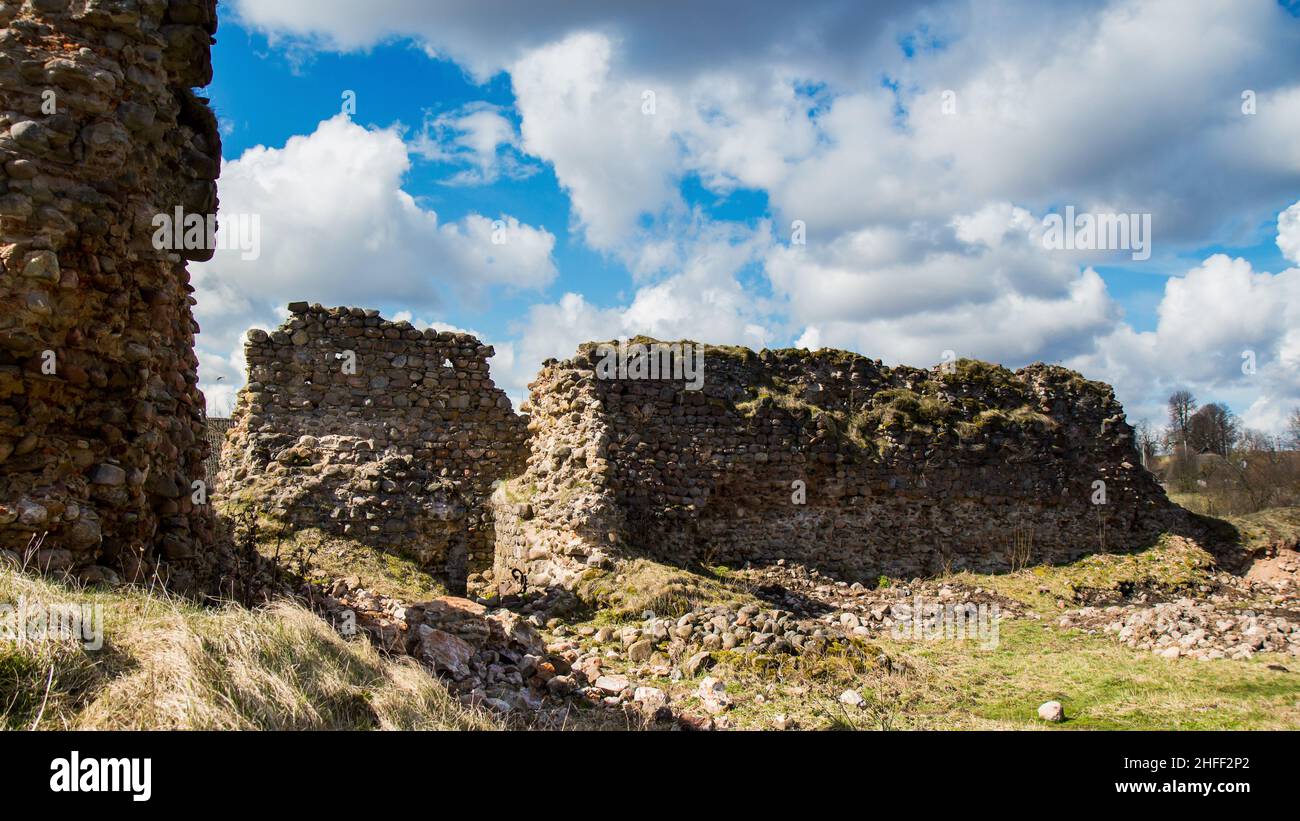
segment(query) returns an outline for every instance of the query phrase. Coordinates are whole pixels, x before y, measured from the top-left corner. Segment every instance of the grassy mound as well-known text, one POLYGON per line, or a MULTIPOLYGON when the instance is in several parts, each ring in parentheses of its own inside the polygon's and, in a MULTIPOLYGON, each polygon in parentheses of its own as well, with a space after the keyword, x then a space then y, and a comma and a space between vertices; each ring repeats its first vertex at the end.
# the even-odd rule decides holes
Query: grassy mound
POLYGON ((1300 549, 1300 507, 1268 508, 1252 514, 1228 518, 1224 519, 1237 529, 1242 547, 1249 553, 1281 548, 1300 549))
POLYGON ((229 538, 241 554, 254 552, 296 577, 313 582, 327 582, 342 578, 358 578, 372 592, 409 602, 426 601, 449 593, 446 586, 428 572, 415 560, 396 551, 381 550, 351 538, 329 533, 319 528, 301 528, 272 517, 241 501, 226 500, 221 508, 225 521, 231 523, 229 538))
POLYGON ((615 571, 590 573, 580 581, 575 591, 583 600, 595 608, 603 609, 602 616, 613 621, 640 619, 643 612, 650 611, 661 617, 678 617, 693 610, 716 606, 733 604, 740 606, 757 602, 752 593, 743 583, 726 578, 725 574, 697 572, 644 559, 637 559, 626 563, 615 571))
POLYGON ((1070 604, 1088 603, 1111 594, 1139 591, 1173 595, 1210 583, 1215 564, 1215 558, 1196 542, 1180 537, 1165 534, 1157 543, 1143 551, 1126 554, 1096 554, 1072 563, 1058 566, 1040 565, 1007 574, 955 573, 950 580, 971 587, 983 587, 1020 602, 1039 612, 1053 612, 1058 599, 1070 604))
POLYGON ((284 537, 262 538, 257 547, 263 556, 278 562, 288 561, 291 567, 301 565, 303 576, 312 582, 326 582, 341 578, 355 577, 363 581, 365 587, 373 592, 412 603, 430 600, 448 593, 447 587, 434 578, 410 558, 377 549, 347 538, 331 535, 317 529, 296 530, 284 537))

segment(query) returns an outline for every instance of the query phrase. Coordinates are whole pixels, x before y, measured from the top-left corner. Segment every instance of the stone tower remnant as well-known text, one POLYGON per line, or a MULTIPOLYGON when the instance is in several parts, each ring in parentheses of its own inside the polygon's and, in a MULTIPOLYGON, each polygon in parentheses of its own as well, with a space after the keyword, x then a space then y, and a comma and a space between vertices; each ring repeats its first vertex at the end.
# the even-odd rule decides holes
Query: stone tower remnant
POLYGON ((192 293, 184 261, 211 257, 203 248, 178 253, 153 245, 155 215, 183 212, 205 217, 215 213, 221 149, 216 120, 206 101, 191 90, 211 81, 210 50, 217 24, 215 0, 8 0, 0 3, 0 546, 47 570, 77 572, 84 578, 163 579, 176 590, 195 587, 211 562, 212 518, 207 506, 195 503, 194 483, 205 481, 204 399, 198 387, 192 293))
POLYGON ((250 512, 267 524, 298 529, 314 528, 412 559, 456 590, 464 589, 468 576, 491 567, 494 539, 487 501, 496 482, 521 472, 528 421, 514 414, 507 396, 490 379, 488 361, 495 351, 468 334, 415 329, 410 323, 386 321, 374 310, 309 306, 306 302, 290 304, 291 318, 275 332, 250 331, 245 348, 249 382, 239 395, 223 457, 220 484, 224 509, 235 517, 250 512))

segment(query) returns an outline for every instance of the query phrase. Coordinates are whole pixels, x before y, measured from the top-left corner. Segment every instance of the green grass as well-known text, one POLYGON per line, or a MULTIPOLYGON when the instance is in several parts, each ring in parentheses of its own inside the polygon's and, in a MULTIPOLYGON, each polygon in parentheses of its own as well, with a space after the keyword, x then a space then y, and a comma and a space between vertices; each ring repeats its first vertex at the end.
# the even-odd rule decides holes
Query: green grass
POLYGON ((1169 492, 1168 495, 1171 501, 1193 513, 1203 516, 1227 518, 1224 514, 1226 505, 1222 500, 1216 499, 1213 495, 1199 492, 1169 492))
POLYGON ((1041 431, 1051 430, 1057 427, 1057 422, 1050 417, 1026 405, 1008 411, 998 408, 988 409, 978 412, 972 421, 958 423, 957 429, 964 438, 972 438, 990 431, 1009 431, 1022 428, 1036 428, 1041 431))
POLYGON ((797 416, 815 416, 828 415, 841 424, 844 420, 844 415, 838 411, 830 410, 809 402, 788 391, 792 390, 775 378, 772 386, 763 386, 756 388, 754 398, 735 403, 735 407, 738 412, 747 417, 752 417, 761 409, 767 407, 778 407, 797 416))
POLYGON ((958 385, 978 384, 992 389, 1009 390, 1018 386, 1013 372, 1000 364, 966 358, 956 360, 950 372, 940 371, 939 380, 947 384, 958 385))
POLYGON ((1167 660, 1120 645, 1110 637, 1057 628, 1029 620, 1005 620, 1001 626, 999 647, 983 651, 966 642, 881 642, 882 649, 907 660, 913 671, 906 677, 910 699, 901 719, 909 726, 926 728, 1013 729, 1050 726, 1035 717, 1038 704, 1057 699, 1065 708, 1067 721, 1059 727, 1070 729, 1156 730, 1300 729, 1300 673, 1280 672, 1267 667, 1280 661, 1297 671, 1300 665, 1290 658, 1262 655, 1247 661, 1167 660))
MULTIPOLYGON (((1122 646, 1109 637, 1059 629, 1032 619, 1003 620, 997 648, 983 649, 978 642, 874 640, 854 640, 833 645, 822 655, 772 656, 715 651, 715 666, 706 673, 724 682, 734 703, 726 715, 727 726, 738 729, 773 729, 780 714, 804 730, 851 729, 865 730, 946 729, 1160 730, 1300 729, 1300 674, 1268 669, 1279 661, 1296 671, 1300 668, 1292 659, 1265 655, 1246 661, 1172 661, 1122 646), (1037 706, 1050 699, 1062 702, 1068 720, 1056 726, 1037 719, 1037 706), (856 689, 866 700, 860 708, 847 707, 838 701, 845 689, 856 689)), ((668 691, 676 708, 699 712, 698 679, 648 679, 644 682, 668 691)))
POLYGON ((871 397, 871 405, 854 416, 851 427, 853 438, 861 444, 873 441, 877 431, 891 428, 922 431, 927 434, 946 427, 957 409, 939 397, 929 393, 922 394, 903 388, 890 388, 878 392, 871 397))

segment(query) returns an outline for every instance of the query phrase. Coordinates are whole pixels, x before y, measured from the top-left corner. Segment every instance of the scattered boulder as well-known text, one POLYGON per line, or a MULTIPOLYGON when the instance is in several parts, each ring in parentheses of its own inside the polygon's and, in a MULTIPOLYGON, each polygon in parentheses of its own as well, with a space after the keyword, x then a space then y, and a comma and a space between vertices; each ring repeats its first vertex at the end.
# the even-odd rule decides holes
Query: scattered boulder
POLYGON ((643 662, 649 660, 653 654, 654 646, 653 642, 647 639, 642 639, 632 643, 627 649, 627 656, 630 661, 634 662, 643 662))
POLYGON ((1048 701, 1039 706, 1037 712, 1039 718, 1045 721, 1056 723, 1065 721, 1065 714, 1063 706, 1059 701, 1048 701))
POLYGON ((474 647, 462 639, 452 634, 420 624, 418 628, 419 644, 419 658, 431 665, 435 672, 446 673, 457 679, 463 679, 470 674, 469 663, 474 654, 474 647))
POLYGON ((733 700, 727 692, 725 683, 712 677, 706 677, 701 682, 697 692, 703 707, 707 712, 715 716, 725 712, 732 706, 733 700))
POLYGON ((629 688, 630 682, 627 676, 623 675, 602 675, 595 679, 594 685, 596 689, 607 695, 618 695, 629 688))
POLYGON ((687 676, 694 677, 713 666, 713 655, 708 651, 701 651, 691 656, 687 661, 684 667, 684 671, 687 676))
POLYGON ((666 707, 668 700, 666 693, 661 689, 652 687, 637 687, 634 692, 633 700, 640 705, 645 712, 652 716, 656 715, 662 708, 666 707))

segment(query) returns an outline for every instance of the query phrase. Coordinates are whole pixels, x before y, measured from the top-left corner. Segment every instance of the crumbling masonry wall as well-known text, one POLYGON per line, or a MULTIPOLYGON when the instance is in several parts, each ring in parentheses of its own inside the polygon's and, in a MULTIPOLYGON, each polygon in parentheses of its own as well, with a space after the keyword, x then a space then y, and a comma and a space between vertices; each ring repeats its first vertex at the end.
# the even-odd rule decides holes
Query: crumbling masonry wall
POLYGON ((220 482, 223 508, 235 519, 250 513, 275 526, 318 529, 411 558, 454 588, 463 588, 469 575, 490 568, 494 540, 487 502, 494 481, 522 472, 527 421, 513 413, 509 400, 490 380, 488 360, 495 352, 471 335, 416 329, 409 323, 385 321, 376 311, 294 303, 289 320, 276 332, 250 331, 245 349, 249 382, 240 393, 223 455, 220 482))
POLYGON ((210 48, 216 27, 215 0, 11 0, 0 3, 0 547, 52 571, 76 571, 85 579, 165 577, 176 590, 194 587, 210 562, 211 515, 191 501, 191 483, 204 479, 204 399, 197 387, 192 291, 182 257, 154 249, 152 217, 181 207, 189 214, 214 214, 221 151, 215 116, 191 90, 211 82, 210 48))
POLYGON ((703 390, 689 391, 685 380, 600 378, 597 346, 586 344, 572 361, 548 362, 531 388, 531 451, 526 472, 495 495, 497 546, 494 580, 508 586, 516 570, 525 574, 530 587, 571 585, 583 572, 621 557, 643 555, 674 563, 736 564, 790 559, 853 579, 873 580, 880 574, 903 578, 961 569, 995 572, 1033 563, 1068 561, 1090 552, 1135 548, 1186 520, 1140 463, 1125 417, 1110 388, 1066 369, 1037 364, 1016 372, 966 359, 944 371, 894 367, 843 351, 706 349, 703 390))

